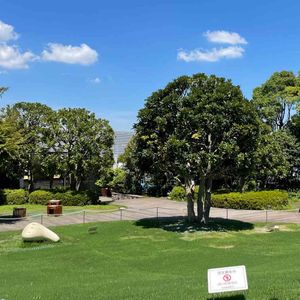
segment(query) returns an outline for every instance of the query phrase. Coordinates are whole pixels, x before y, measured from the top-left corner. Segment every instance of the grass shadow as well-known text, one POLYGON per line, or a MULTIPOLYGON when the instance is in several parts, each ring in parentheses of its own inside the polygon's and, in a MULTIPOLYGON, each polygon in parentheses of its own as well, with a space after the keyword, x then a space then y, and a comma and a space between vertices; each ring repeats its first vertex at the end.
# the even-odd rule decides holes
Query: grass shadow
POLYGON ((0 224, 2 223, 9 224, 13 224, 17 222, 22 220, 22 218, 17 218, 11 215, 1 215, 0 218, 0 224))
POLYGON ((144 228, 160 228, 167 231, 176 232, 183 232, 190 231, 188 232, 202 231, 206 231, 208 232, 213 231, 222 232, 233 231, 250 230, 254 228, 254 226, 252 223, 235 220, 219 218, 211 218, 208 224, 204 224, 192 223, 188 222, 186 218, 182 217, 163 217, 158 219, 153 218, 149 218, 141 219, 135 222, 135 226, 140 226, 144 228))

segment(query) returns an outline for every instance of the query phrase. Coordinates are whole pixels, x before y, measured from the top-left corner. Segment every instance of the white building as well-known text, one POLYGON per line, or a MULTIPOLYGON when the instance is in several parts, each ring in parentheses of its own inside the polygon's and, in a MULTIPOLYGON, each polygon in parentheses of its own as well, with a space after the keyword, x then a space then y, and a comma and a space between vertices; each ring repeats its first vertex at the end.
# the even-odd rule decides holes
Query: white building
POLYGON ((122 165, 118 162, 118 160, 119 156, 124 153, 126 147, 129 142, 133 136, 133 132, 117 131, 115 131, 114 143, 113 147, 114 159, 114 167, 118 167, 122 165))

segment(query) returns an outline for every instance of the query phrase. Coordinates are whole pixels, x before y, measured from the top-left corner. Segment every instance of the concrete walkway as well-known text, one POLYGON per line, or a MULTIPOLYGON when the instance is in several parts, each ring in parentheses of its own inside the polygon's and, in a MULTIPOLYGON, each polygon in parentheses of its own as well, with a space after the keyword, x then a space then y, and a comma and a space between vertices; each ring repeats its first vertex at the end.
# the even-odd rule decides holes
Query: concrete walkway
MULTIPOLYGON (((134 199, 130 199, 116 200, 114 203, 118 205, 123 205, 127 207, 126 209, 122 209, 115 211, 97 211, 89 210, 71 213, 57 217, 44 215, 28 216, 27 218, 20 220, 0 220, 0 231, 21 230, 30 222, 38 222, 43 224, 46 226, 57 226, 92 222, 126 220, 137 220, 145 218, 158 218, 165 217, 186 216, 186 203, 171 201, 165 198, 138 198, 134 199)), ((233 219, 248 222, 291 223, 300 223, 300 214, 296 211, 269 211, 239 210, 212 208, 210 216, 216 218, 233 219)))

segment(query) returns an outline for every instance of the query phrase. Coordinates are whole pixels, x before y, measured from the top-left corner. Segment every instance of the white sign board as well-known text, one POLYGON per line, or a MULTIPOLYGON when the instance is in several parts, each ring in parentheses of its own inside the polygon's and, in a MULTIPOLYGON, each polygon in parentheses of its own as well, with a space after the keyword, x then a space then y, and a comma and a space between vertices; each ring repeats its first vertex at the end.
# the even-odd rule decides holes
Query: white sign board
POLYGON ((248 285, 246 272, 246 268, 242 265, 243 266, 235 266, 222 268, 208 269, 208 293, 219 293, 233 291, 248 290, 248 285))

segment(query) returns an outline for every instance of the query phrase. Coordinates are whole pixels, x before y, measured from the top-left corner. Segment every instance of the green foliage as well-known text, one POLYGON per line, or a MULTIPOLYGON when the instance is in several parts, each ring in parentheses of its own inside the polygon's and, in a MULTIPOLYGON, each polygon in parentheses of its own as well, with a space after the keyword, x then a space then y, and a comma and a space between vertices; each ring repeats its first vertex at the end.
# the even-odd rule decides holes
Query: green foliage
POLYGON ((9 111, 6 109, 2 109, 0 117, 0 175, 2 183, 4 178, 14 179, 15 178, 19 178, 21 173, 20 164, 21 152, 24 142, 24 138, 21 130, 17 128, 16 124, 18 116, 15 112, 7 113, 9 111))
POLYGON ((69 154, 63 156, 60 167, 61 173, 71 175, 72 180, 71 185, 72 189, 79 191, 82 181, 86 178, 98 178, 107 172, 107 169, 111 168, 113 163, 112 147, 113 143, 113 131, 107 120, 96 118, 95 114, 83 109, 78 108, 74 109, 68 108, 70 109, 62 109, 57 112, 57 116, 59 124, 58 129, 59 131, 58 136, 59 138, 60 152, 69 154))
POLYGON ((239 193, 217 194, 213 194, 212 199, 212 205, 215 207, 224 208, 256 210, 272 208, 273 209, 281 209, 288 205, 288 193, 284 191, 275 190, 273 191, 265 191, 251 192, 239 193))
POLYGON ((290 120, 292 111, 299 105, 300 101, 300 77, 293 74, 293 72, 284 71, 273 73, 271 77, 263 84, 255 89, 254 88, 253 95, 253 102, 255 106, 259 112, 262 121, 269 125, 274 130, 281 129, 285 126, 286 122, 290 120))
POLYGON ((45 205, 49 202, 48 201, 53 199, 62 201, 62 205, 71 206, 80 206, 90 204, 95 202, 96 200, 96 195, 88 192, 77 192, 69 190, 69 191, 60 192, 41 190, 37 190, 29 194, 29 203, 34 204, 40 204, 45 205))
POLYGON ((113 178, 109 184, 108 186, 114 191, 123 193, 126 192, 125 185, 126 176, 126 172, 122 169, 121 168, 117 168, 113 170, 113 178))
POLYGON ((45 205, 47 204, 49 200, 56 199, 55 196, 55 194, 53 192, 44 190, 38 190, 31 192, 29 195, 29 203, 34 204, 40 204, 45 205))
POLYGON ((92 197, 92 200, 86 192, 67 191, 63 193, 57 193, 54 195, 55 199, 60 200, 62 201, 62 205, 69 206, 80 206, 90 204, 94 200, 92 197))
POLYGON ((186 192, 184 188, 185 187, 179 186, 174 186, 172 190, 169 194, 170 199, 178 201, 186 201, 186 192))
POLYGON ((288 187, 298 180, 299 176, 300 156, 300 146, 295 137, 284 130, 278 130, 274 132, 262 134, 258 140, 258 147, 255 153, 255 168, 252 174, 258 182, 259 188, 264 189, 268 188, 272 184, 279 185, 282 181, 286 187, 288 187))
MULTIPOLYGON (((186 190, 190 190, 194 182, 201 182, 204 187, 198 205, 205 207, 198 212, 207 212, 204 217, 207 222, 209 212, 212 181, 218 179, 240 175, 247 176, 251 171, 254 164, 253 155, 257 145, 260 122, 256 111, 250 102, 245 99, 239 87, 233 85, 231 81, 213 75, 209 76, 200 72, 190 77, 186 76, 179 77, 162 89, 155 92, 146 100, 144 108, 139 111, 137 123, 134 127, 136 131, 135 142, 135 160, 137 167, 146 179, 151 178, 150 183, 156 186, 161 186, 177 178, 180 183, 185 186, 186 190)), ((189 216, 193 216, 192 205, 189 205, 189 216)), ((203 221, 203 216, 198 216, 199 221, 203 221)))
POLYGON ((296 137, 299 143, 300 143, 300 111, 299 113, 293 116, 291 120, 288 124, 288 128, 291 133, 296 137))
POLYGON ((26 191, 22 189, 5 189, 0 191, 0 204, 17 205, 23 204, 27 202, 28 200, 28 195, 26 191))

